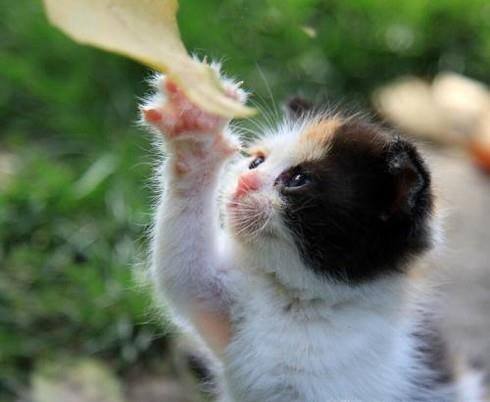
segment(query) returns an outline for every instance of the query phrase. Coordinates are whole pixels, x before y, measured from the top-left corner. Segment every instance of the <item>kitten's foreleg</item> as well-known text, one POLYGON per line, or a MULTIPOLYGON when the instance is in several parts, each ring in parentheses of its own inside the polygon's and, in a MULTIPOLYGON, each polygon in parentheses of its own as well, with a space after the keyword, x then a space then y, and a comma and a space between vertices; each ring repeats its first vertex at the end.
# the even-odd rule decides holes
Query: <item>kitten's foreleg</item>
MULTIPOLYGON (((222 276, 228 267, 219 243, 220 234, 216 197, 217 186, 222 164, 238 149, 238 142, 226 131, 227 119, 207 113, 191 103, 173 82, 161 76, 157 86, 161 91, 142 107, 143 118, 152 127, 164 136, 168 154, 162 173, 165 190, 157 214, 153 251, 153 280, 172 311, 194 327, 216 353, 221 353, 229 338, 228 306, 229 302, 222 276)), ((230 96, 243 100, 244 94, 229 83, 226 88, 230 96)))

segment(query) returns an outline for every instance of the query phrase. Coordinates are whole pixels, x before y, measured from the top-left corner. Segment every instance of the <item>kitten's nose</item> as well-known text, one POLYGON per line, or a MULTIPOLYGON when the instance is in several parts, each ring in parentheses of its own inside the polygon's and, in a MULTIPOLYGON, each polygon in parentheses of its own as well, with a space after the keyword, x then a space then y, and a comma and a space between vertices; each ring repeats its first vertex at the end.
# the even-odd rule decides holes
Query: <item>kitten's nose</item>
POLYGON ((248 193, 248 192, 255 191, 259 189, 261 185, 261 181, 256 171, 251 171, 243 173, 239 176, 238 181, 237 187, 235 193, 235 197, 240 197, 248 193))

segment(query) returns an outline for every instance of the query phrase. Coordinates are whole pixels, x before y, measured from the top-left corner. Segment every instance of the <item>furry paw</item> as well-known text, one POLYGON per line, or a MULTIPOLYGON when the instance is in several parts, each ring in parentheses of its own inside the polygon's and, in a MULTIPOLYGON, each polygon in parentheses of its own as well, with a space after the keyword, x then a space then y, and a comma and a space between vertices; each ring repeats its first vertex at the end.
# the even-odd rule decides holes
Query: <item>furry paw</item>
MULTIPOLYGON (((164 75, 160 75, 154 80, 154 85, 157 90, 151 99, 141 107, 142 117, 146 123, 165 137, 169 152, 173 157, 173 163, 176 173, 181 176, 191 172, 203 171, 213 166, 218 166, 228 157, 236 152, 239 148, 239 142, 229 133, 224 129, 230 119, 207 112, 193 103, 173 81, 164 75)), ((227 80, 222 80, 227 95, 244 103, 247 95, 240 89, 239 85, 227 80)))
MULTIPOLYGON (((205 134, 210 134, 214 135, 220 133, 228 122, 228 119, 205 111, 188 99, 176 83, 167 77, 162 75, 157 78, 156 85, 158 92, 149 102, 142 107, 142 114, 145 122, 164 134, 169 140, 181 136, 197 136, 205 134)), ((244 92, 238 88, 238 85, 228 81, 224 81, 225 91, 230 97, 243 102, 245 98, 244 92)))

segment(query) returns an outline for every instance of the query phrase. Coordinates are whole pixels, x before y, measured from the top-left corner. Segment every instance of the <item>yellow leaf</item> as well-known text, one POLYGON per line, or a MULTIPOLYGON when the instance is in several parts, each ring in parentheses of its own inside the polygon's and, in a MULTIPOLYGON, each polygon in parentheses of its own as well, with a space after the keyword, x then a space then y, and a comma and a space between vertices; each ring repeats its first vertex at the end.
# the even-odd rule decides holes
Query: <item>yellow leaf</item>
POLYGON ((177 0, 43 0, 50 21, 73 39, 81 43, 91 45, 129 57, 168 74, 183 90, 191 100, 209 112, 229 117, 243 117, 251 115, 256 111, 226 96, 213 70, 206 64, 200 63, 189 56, 181 40, 176 19, 178 4, 177 0))

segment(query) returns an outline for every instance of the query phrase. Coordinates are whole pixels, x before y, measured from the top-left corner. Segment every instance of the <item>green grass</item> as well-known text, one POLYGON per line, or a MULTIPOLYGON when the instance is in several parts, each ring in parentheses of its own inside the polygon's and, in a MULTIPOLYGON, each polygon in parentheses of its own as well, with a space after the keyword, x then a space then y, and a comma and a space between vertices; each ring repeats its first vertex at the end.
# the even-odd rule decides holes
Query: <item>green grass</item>
POLYGON ((132 268, 144 261, 144 236, 149 220, 148 207, 149 196, 145 186, 147 167, 134 168, 144 157, 138 158, 137 142, 127 140, 105 153, 85 156, 90 162, 86 169, 76 165, 76 157, 71 153, 54 157, 53 151, 39 145, 33 146, 26 144, 16 152, 19 165, 13 179, 0 195, 0 237, 2 264, 0 272, 0 378, 12 385, 12 381, 22 379, 34 361, 51 357, 55 354, 72 354, 107 356, 113 359, 115 367, 122 369, 133 363, 152 347, 152 343, 163 333, 163 328, 151 314, 153 310, 148 293, 132 279, 132 268))
POLYGON ((144 359, 152 349, 161 347, 165 328, 154 313, 149 292, 134 280, 132 271, 144 263, 146 234, 150 221, 152 195, 148 185, 151 174, 151 161, 148 137, 135 127, 137 94, 142 94, 147 71, 131 62, 91 49, 78 46, 47 25, 39 3, 24 1, 1 8, 7 13, 7 24, 1 28, 0 86, 0 161, 8 156, 13 172, 0 180, 0 401, 19 391, 26 382, 35 363, 58 356, 87 355, 107 358, 116 369, 122 370, 144 359))

